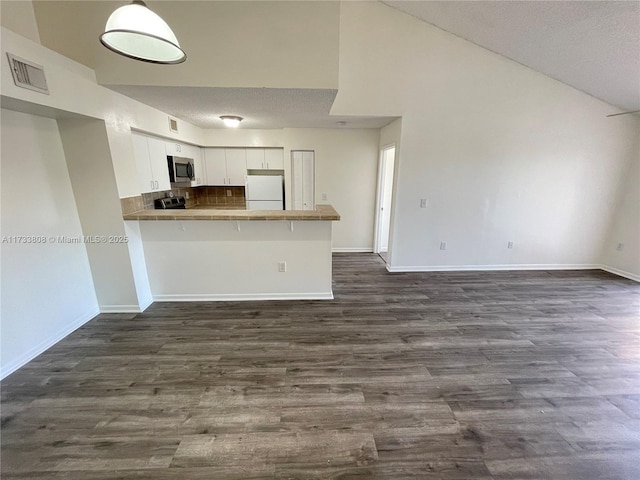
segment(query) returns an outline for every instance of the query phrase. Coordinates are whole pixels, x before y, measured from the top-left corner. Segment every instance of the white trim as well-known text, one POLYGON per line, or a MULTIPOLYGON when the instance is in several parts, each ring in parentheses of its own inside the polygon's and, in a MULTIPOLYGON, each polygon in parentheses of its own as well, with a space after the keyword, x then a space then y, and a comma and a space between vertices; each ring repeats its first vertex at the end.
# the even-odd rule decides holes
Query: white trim
POLYGON ((100 305, 100 313, 140 313, 145 309, 141 309, 139 305, 100 305))
POLYGON ((393 266, 387 265, 387 270, 392 273, 407 272, 437 272, 441 271, 445 272, 464 271, 507 271, 530 270, 588 270, 601 269, 601 265, 593 264, 510 264, 505 265, 461 265, 439 266, 393 266))
POLYGON ((262 294, 258 293, 254 294, 179 294, 157 295, 153 296, 154 301, 246 301, 279 300, 334 300, 333 291, 321 293, 278 293, 262 294))
POLYGON ((332 253, 373 253, 373 249, 370 247, 336 247, 332 248, 332 253))
MULTIPOLYGON (((397 150, 397 146, 396 141, 379 147, 378 170, 377 175, 376 198, 376 203, 374 215, 373 248, 371 253, 381 253, 380 246, 380 212, 382 200, 384 173, 384 156, 386 151, 392 149, 397 150)), ((394 171, 393 175, 395 179, 396 171, 396 157, 394 153, 394 171)), ((392 194, 396 187, 394 182, 392 182, 392 194)), ((390 217, 389 233, 390 235, 391 227, 391 219, 390 217)), ((393 211, 394 204, 392 199, 391 210, 393 211)))
POLYGON ((636 281, 636 282, 640 282, 640 275, 629 272, 612 267, 605 265, 600 265, 599 268, 607 272, 636 281))
POLYGON ((65 328, 42 342, 38 345, 30 349, 19 357, 2 366, 0 373, 0 380, 5 378, 41 354, 79 328, 94 318, 101 313, 97 310, 82 315, 76 319, 65 328))

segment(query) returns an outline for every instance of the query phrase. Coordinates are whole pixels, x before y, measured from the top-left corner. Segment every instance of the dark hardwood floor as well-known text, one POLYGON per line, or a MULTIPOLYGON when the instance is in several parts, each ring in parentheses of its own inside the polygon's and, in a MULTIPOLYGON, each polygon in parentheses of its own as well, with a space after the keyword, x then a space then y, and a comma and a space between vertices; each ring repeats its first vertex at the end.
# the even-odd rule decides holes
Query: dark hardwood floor
POLYGON ((219 303, 157 303, 139 315, 101 315, 2 382, 2 479, 137 480, 193 480, 273 478, 420 479, 640 479, 640 284, 601 272, 387 273, 379 256, 370 254, 334 255, 334 301, 229 302, 219 303))

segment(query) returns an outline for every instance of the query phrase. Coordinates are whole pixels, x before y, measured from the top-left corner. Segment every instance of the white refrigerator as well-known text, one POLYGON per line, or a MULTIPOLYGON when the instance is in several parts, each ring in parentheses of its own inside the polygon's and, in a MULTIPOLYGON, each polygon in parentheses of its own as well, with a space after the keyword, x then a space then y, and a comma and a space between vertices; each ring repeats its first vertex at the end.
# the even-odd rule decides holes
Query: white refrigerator
POLYGON ((283 199, 284 197, 284 183, 282 175, 249 175, 247 178, 247 186, 246 197, 248 210, 284 210, 284 205, 283 199))

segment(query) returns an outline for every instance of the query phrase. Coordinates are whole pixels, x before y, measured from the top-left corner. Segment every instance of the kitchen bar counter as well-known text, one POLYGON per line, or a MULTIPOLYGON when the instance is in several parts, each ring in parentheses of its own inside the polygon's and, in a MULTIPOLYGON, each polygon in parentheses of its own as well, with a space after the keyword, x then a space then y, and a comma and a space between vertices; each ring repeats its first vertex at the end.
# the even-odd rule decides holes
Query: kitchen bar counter
POLYGON ((340 220, 340 216, 332 205, 317 205, 315 210, 311 211, 305 210, 238 210, 211 208, 207 209, 200 206, 182 210, 140 210, 123 216, 124 220, 142 221, 147 220, 169 220, 188 221, 193 220, 236 221, 240 220, 297 221, 335 221, 340 220))

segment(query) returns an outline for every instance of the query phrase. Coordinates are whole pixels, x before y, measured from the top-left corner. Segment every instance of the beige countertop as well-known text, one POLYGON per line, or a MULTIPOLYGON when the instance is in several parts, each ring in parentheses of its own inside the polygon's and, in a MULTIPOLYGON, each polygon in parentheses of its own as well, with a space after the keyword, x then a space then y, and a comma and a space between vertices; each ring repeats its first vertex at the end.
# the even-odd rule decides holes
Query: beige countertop
POLYGON ((264 220, 277 221, 281 220, 290 221, 340 221, 340 216, 332 205, 317 205, 315 210, 311 211, 305 210, 245 210, 231 209, 207 208, 202 206, 181 210, 141 210, 123 216, 124 220, 229 220, 264 220))

